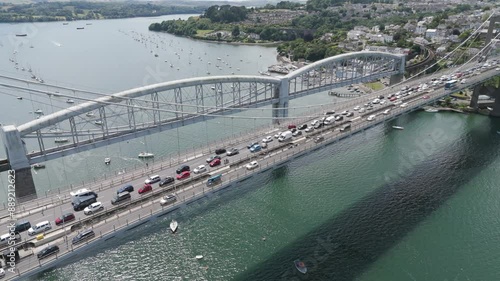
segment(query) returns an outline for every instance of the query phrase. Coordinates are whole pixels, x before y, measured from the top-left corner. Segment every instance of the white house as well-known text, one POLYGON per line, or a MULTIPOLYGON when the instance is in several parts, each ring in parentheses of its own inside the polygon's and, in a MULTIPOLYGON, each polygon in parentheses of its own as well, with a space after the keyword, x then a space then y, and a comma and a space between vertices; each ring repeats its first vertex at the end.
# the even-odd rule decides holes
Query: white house
POLYGON ((437 35, 436 34, 437 30, 435 29, 427 29, 425 33, 425 37, 428 38, 432 39, 433 38, 437 35))
POLYGON ((418 21, 415 31, 415 33, 420 35, 421 34, 425 34, 426 30, 427 30, 426 23, 424 21, 420 21, 419 23, 418 21))

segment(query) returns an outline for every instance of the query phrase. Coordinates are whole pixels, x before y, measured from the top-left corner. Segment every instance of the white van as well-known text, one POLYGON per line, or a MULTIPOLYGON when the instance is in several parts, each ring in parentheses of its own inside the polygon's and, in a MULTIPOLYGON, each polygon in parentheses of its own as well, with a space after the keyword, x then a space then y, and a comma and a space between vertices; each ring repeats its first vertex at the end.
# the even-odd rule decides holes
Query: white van
POLYGON ((52 227, 49 221, 44 221, 37 224, 29 229, 28 230, 28 235, 32 236, 43 232, 51 229, 52 227))
POLYGON ((323 123, 326 125, 333 124, 335 121, 335 117, 333 116, 329 116, 331 117, 326 118, 323 123))
MULTIPOLYGON (((11 236, 8 232, 7 234, 1 235, 0 238, 0 245, 3 246, 8 244, 9 239, 11 236)), ((21 239, 21 237, 19 233, 17 233, 14 235, 14 239, 16 242, 21 239)))
POLYGON ((155 175, 153 176, 152 176, 145 180, 146 185, 147 184, 151 184, 161 181, 161 177, 159 175, 155 175))
POLYGON ((288 140, 292 138, 292 134, 293 135, 291 131, 286 131, 282 133, 278 139, 279 142, 283 142, 288 140))

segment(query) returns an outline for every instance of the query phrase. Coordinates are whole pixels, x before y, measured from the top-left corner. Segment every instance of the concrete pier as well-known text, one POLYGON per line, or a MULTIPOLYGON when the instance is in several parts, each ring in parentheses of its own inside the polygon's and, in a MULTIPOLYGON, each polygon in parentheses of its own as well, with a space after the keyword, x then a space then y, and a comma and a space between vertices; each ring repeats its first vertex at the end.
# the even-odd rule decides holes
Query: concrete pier
POLYGON ((15 171, 15 194, 18 201, 24 201, 36 198, 36 191, 31 171, 31 166, 27 157, 27 153, 25 145, 20 136, 18 129, 14 125, 2 126, 2 135, 3 141, 9 161, 11 169, 15 171))

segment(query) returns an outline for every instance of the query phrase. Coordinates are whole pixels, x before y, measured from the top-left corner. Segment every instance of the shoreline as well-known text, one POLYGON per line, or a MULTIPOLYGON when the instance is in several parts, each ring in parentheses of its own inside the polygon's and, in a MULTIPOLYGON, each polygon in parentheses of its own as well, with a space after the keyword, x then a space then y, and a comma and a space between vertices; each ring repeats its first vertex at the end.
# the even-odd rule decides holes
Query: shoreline
POLYGON ((187 38, 198 41, 203 41, 211 43, 216 43, 232 45, 242 45, 255 46, 272 47, 276 47, 283 42, 265 42, 255 43, 235 42, 230 42, 222 40, 218 41, 219 40, 214 40, 201 37, 193 36, 187 36, 177 35, 163 31, 156 31, 148 30, 151 32, 156 32, 163 33, 184 38, 187 38))

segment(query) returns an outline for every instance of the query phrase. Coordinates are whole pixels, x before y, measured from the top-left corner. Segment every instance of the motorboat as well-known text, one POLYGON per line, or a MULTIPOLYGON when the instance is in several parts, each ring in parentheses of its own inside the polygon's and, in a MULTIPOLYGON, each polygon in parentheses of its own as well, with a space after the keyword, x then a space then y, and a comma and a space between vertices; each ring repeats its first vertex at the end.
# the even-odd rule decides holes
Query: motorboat
POLYGON ((69 141, 69 139, 67 138, 55 138, 55 143, 65 143, 69 141))
POLYGON ((203 259, 203 255, 197 255, 194 257, 198 260, 199 260, 203 259))
POLYGON ((43 114, 43 111, 41 109, 37 109, 37 110, 33 112, 36 114, 41 114, 39 115, 43 114))
POLYGON ((295 266, 299 272, 300 272, 304 274, 308 273, 307 272, 307 268, 304 263, 305 262, 303 262, 299 260, 295 260, 294 262, 295 266))
POLYGON ((31 166, 35 169, 38 169, 45 168, 45 164, 41 163, 36 163, 31 166))
POLYGON ((24 98, 20 97, 17 97, 18 100, 22 100, 24 98))
POLYGON ((104 125, 102 124, 104 123, 100 120, 96 120, 98 121, 94 121, 94 124, 100 126, 104 125))
POLYGON ((85 116, 90 117, 94 117, 95 116, 93 112, 89 112, 85 114, 87 115, 85 116))
POLYGON ((425 109, 425 112, 435 113, 439 111, 439 110, 432 108, 427 108, 429 109, 425 109))
POLYGON ((393 129, 402 130, 404 129, 404 127, 398 126, 392 126, 393 129))
POLYGON ((175 233, 178 227, 178 222, 176 220, 172 220, 170 224, 170 228, 173 234, 174 233, 175 233))
POLYGON ((146 152, 142 152, 137 156, 140 158, 152 158, 155 156, 153 155, 155 154, 146 152))
POLYGON ((71 104, 75 103, 76 102, 72 99, 67 99, 66 103, 71 104))
POLYGON ((110 165, 111 161, 111 159, 109 158, 105 158, 104 162, 106 165, 110 165))
POLYGON ((83 27, 78 27, 75 29, 79 30, 83 30, 85 28, 83 27))

